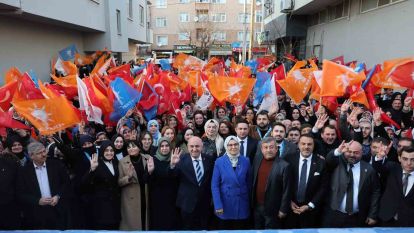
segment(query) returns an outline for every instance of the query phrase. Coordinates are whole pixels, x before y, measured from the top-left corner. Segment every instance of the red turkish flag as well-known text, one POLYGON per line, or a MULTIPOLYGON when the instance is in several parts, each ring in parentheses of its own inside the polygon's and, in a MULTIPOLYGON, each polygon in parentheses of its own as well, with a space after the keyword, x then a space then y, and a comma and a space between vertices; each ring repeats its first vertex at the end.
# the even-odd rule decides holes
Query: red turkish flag
POLYGON ((405 62, 404 62, 395 66, 391 71, 389 75, 392 80, 398 84, 403 87, 410 88, 414 88, 414 60, 410 60, 405 62))

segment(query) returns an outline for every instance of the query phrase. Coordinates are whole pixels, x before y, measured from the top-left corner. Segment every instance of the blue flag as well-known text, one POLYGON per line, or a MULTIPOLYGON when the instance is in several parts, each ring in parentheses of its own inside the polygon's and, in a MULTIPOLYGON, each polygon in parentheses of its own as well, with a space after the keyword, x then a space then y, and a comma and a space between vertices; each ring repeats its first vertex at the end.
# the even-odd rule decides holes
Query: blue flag
POLYGON ((248 60, 250 61, 246 61, 245 65, 249 67, 250 67, 252 74, 256 74, 257 70, 258 64, 256 60, 248 60))
POLYGON ((66 61, 74 59, 76 53, 78 53, 78 51, 75 44, 73 44, 59 51, 59 55, 62 60, 66 61))
POLYGON ((33 70, 30 70, 29 72, 29 76, 34 83, 36 88, 40 89, 38 88, 40 88, 39 85, 38 79, 36 75, 33 70))
POLYGON ((151 108, 147 110, 144 110, 144 115, 147 121, 149 121, 155 118, 157 113, 158 105, 156 105, 151 108))
POLYGON ((253 104, 255 107, 260 103, 261 103, 266 94, 270 94, 271 92, 271 77, 270 73, 266 72, 258 72, 256 76, 256 82, 254 87, 253 90, 255 97, 253 104))
POLYGON ((160 62, 161 69, 164 70, 170 71, 171 70, 171 66, 168 59, 160 59, 159 64, 160 62))
POLYGON ((140 72, 144 70, 147 66, 147 64, 144 64, 140 66, 134 66, 132 70, 132 73, 135 75, 140 72))
POLYGON ((142 95, 142 94, 133 88, 121 78, 117 77, 116 78, 116 79, 110 83, 110 86, 115 96, 114 105, 114 111, 112 115, 111 114, 111 119, 115 119, 119 117, 119 118, 125 115, 129 109, 132 109, 139 101, 142 95))

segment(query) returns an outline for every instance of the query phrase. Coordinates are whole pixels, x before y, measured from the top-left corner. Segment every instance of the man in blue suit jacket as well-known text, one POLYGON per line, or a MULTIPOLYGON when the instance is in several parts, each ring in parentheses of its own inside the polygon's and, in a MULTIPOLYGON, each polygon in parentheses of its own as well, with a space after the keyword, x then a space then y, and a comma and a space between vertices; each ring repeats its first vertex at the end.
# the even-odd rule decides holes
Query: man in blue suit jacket
POLYGON ((209 219, 211 211, 211 182, 212 172, 214 164, 214 159, 201 153, 203 146, 202 140, 198 137, 192 137, 188 142, 188 147, 189 155, 187 154, 180 156, 174 154, 171 156, 170 171, 178 177, 179 181, 179 186, 177 196, 176 204, 181 210, 181 214, 184 230, 203 230, 208 229, 209 219))
POLYGON ((226 138, 224 145, 226 150, 226 154, 216 160, 214 168, 211 187, 215 210, 215 214, 221 220, 219 225, 220 229, 233 230, 245 228, 250 211, 249 204, 249 195, 251 187, 250 168, 250 163, 248 158, 240 155, 240 144, 236 136, 230 136, 226 138))

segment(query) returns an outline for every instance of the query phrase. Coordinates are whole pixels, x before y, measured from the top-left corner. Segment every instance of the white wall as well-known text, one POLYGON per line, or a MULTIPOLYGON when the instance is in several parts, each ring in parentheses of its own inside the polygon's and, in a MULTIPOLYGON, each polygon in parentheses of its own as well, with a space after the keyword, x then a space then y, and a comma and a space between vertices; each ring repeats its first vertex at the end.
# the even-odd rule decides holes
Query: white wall
POLYGON ((410 0, 405 1, 387 6, 364 13, 360 13, 360 0, 352 0, 351 7, 350 17, 329 23, 313 26, 308 29, 307 38, 307 57, 311 54, 313 45, 322 45, 322 59, 331 59, 340 55, 344 55, 346 61, 358 60, 366 63, 368 67, 372 67, 374 64, 381 63, 385 60, 395 58, 409 56, 413 56, 414 46, 413 40, 414 36, 414 26, 413 22, 414 16, 414 1, 410 0))
MULTIPOLYGON (((147 8, 146 4, 146 0, 133 0, 133 15, 132 19, 128 19, 126 20, 127 26, 126 31, 127 29, 128 38, 145 43, 146 41, 146 23, 147 21, 146 17, 145 12, 147 8), (139 12, 140 4, 144 9, 144 20, 142 24, 140 24, 140 16, 139 12)), ((127 6, 125 14, 127 17, 129 9, 128 2, 128 1, 126 1, 127 6)))
POLYGON ((36 15, 78 25, 100 31, 105 31, 105 0, 34 0, 21 0, 22 11, 36 15))
POLYGON ((4 74, 10 67, 14 66, 18 67, 21 72, 29 71, 31 69, 36 73, 39 79, 44 80, 50 80, 50 61, 52 57, 57 56, 59 50, 71 44, 75 43, 79 51, 83 51, 83 46, 82 35, 80 32, 55 26, 36 23, 0 16, 0 30, 2 34, 0 37, 1 50, 0 48, 0 83, 4 84, 4 74))

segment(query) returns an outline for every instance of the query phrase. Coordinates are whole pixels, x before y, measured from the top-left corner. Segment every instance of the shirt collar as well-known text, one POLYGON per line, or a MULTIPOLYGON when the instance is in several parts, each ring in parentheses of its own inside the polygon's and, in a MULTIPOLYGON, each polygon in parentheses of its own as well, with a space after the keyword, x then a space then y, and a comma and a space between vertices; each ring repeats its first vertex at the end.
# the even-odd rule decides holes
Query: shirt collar
MULTIPOLYGON (((409 173, 410 175, 411 176, 409 177, 414 176, 414 171, 413 171, 409 173)), ((403 175, 406 173, 407 173, 409 172, 407 172, 403 170, 402 169, 403 173, 402 171, 403 175)))
POLYGON ((238 142, 242 141, 247 142, 248 138, 248 136, 245 137, 247 138, 242 139, 238 137, 236 138, 240 141, 238 142))
POLYGON ((301 153, 300 154, 300 161, 303 161, 305 159, 309 161, 313 160, 312 159, 313 154, 312 154, 308 157, 307 158, 303 157, 301 153))
POLYGON ((190 156, 192 160, 192 162, 197 161, 195 160, 199 161, 202 161, 202 159, 201 155, 196 159, 190 156))
POLYGON ((35 169, 42 168, 46 168, 46 164, 44 161, 43 165, 39 166, 37 165, 33 162, 34 167, 35 169))

